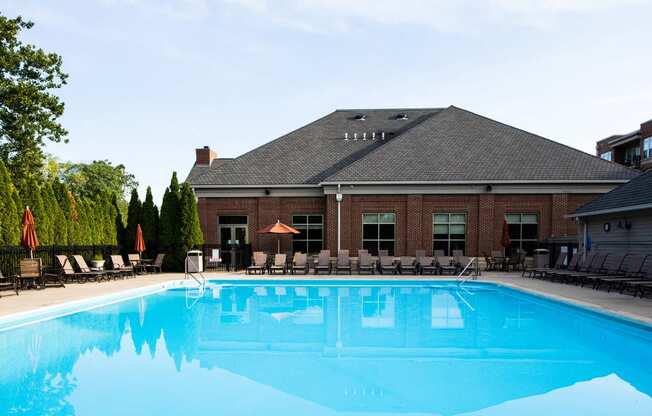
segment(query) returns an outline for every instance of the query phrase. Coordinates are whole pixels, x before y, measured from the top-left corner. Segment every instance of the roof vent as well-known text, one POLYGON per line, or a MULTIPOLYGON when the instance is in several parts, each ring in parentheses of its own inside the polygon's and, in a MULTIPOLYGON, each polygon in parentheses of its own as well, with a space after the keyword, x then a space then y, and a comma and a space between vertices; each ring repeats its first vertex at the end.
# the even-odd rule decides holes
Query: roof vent
POLYGON ((376 138, 376 132, 372 132, 372 140, 375 140, 376 138))
POLYGON ((348 132, 345 132, 344 135, 344 140, 347 141, 349 140, 348 136, 348 132))
POLYGON ((354 133, 354 140, 358 140, 357 133, 354 133))
POLYGON ((395 119, 398 120, 408 120, 408 115, 404 113, 400 113, 396 115, 395 119))
POLYGON ((367 133, 365 132, 363 132, 363 140, 367 141, 365 140, 367 140, 367 133))
POLYGON ((364 114, 357 114, 352 118, 355 120, 360 121, 364 121, 366 119, 366 115, 364 114))
POLYGON ((381 140, 385 140, 385 132, 383 132, 385 131, 381 132, 381 140))

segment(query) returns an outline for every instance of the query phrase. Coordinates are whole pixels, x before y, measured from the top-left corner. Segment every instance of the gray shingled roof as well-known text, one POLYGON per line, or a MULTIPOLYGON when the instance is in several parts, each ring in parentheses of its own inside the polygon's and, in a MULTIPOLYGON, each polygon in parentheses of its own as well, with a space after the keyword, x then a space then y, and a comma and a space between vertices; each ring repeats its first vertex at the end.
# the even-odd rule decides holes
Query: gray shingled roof
POLYGON ((636 176, 636 172, 632 170, 544 138, 455 107, 443 109, 426 109, 338 110, 318 120, 232 160, 219 159, 209 167, 194 166, 187 180, 194 185, 248 185, 317 184, 325 182, 416 182, 485 181, 575 181, 626 180, 636 176), (379 136, 381 131, 386 131, 386 140, 370 140, 372 130, 379 136), (408 114, 408 120, 396 120, 398 113, 408 114), (355 114, 366 114, 365 121, 354 120, 355 114), (367 133, 367 140, 361 140, 363 131, 367 133), (348 133, 350 140, 344 141, 344 133, 348 133), (352 140, 354 133, 358 133, 358 140, 352 140))
POLYGON ((642 207, 647 206, 652 207, 652 171, 639 175, 639 176, 607 193, 601 195, 592 201, 584 205, 571 214, 571 216, 583 216, 607 211, 625 211, 635 207, 642 207))

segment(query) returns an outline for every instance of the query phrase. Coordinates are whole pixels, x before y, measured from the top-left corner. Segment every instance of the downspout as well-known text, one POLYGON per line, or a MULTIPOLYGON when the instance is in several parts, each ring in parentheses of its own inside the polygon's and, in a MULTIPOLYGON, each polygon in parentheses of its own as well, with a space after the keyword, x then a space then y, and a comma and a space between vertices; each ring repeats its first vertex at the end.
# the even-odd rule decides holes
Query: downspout
POLYGON ((343 197, 341 193, 341 188, 340 184, 338 184, 337 189, 336 199, 337 203, 337 246, 338 254, 341 249, 341 204, 343 197))
POLYGON ((588 234, 587 226, 587 222, 583 220, 582 219, 583 229, 583 245, 582 250, 583 254, 583 258, 586 258, 587 254, 588 234))

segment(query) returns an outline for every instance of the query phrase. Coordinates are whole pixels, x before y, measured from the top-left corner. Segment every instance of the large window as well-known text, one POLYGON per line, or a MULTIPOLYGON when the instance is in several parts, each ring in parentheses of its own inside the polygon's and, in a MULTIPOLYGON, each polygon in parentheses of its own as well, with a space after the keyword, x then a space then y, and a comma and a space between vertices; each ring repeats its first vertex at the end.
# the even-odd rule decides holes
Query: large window
POLYGON ((443 250, 446 256, 451 256, 454 250, 465 250, 466 216, 464 213, 435 213, 433 216, 433 250, 443 250))
POLYGON ((611 161, 612 161, 612 151, 608 151, 600 154, 600 158, 604 160, 611 161))
POLYGON ((537 248, 538 242, 538 235, 539 227, 537 214, 521 213, 512 213, 506 214, 506 218, 509 228, 509 236, 511 241, 511 245, 508 250, 507 250, 510 256, 517 249, 525 250, 528 255, 533 255, 533 250, 537 248))
POLYGON ((372 255, 377 255, 379 250, 387 250, 389 255, 394 255, 395 225, 395 213, 382 213, 378 214, 374 213, 372 214, 363 214, 363 218, 362 243, 363 249, 367 249, 372 255))
POLYGON ((643 144, 643 158, 645 159, 652 158, 652 136, 644 139, 643 144))
POLYGON ((323 215, 293 215, 292 219, 293 225, 301 234, 293 235, 293 251, 311 254, 319 253, 323 247, 323 215))
POLYGON ((624 164, 628 166, 637 165, 640 163, 640 148, 641 147, 637 146, 635 147, 631 147, 626 149, 624 153, 624 164))

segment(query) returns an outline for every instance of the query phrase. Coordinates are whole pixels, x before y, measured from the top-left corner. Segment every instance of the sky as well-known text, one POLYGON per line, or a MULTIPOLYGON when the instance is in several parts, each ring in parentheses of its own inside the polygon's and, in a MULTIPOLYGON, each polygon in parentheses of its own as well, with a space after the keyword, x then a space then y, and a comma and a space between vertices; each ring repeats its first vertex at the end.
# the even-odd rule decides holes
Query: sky
POLYGON ((57 92, 67 106, 61 121, 69 132, 67 144, 48 144, 47 151, 62 160, 89 162, 100 158, 123 164, 138 178, 142 198, 148 185, 159 203, 173 170, 184 180, 194 161, 194 148, 208 145, 222 157, 237 156, 339 108, 461 107, 594 154, 597 139, 638 129, 640 123, 652 118, 652 56, 650 52, 652 1, 632 0, 399 0, 0 0, 0 13, 10 17, 20 15, 36 23, 33 29, 24 33, 22 40, 62 55, 69 84, 57 92))

